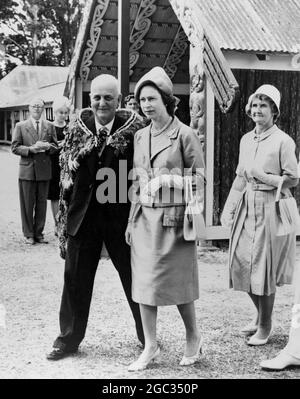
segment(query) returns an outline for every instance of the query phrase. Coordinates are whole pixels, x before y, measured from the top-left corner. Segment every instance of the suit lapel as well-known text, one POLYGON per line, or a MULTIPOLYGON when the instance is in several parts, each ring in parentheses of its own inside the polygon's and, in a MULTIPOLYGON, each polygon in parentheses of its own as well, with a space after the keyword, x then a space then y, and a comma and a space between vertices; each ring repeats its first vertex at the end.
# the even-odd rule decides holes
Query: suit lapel
POLYGON ((168 135, 164 134, 161 134, 157 140, 153 141, 151 157, 151 162, 158 154, 172 145, 172 143, 168 135))
POLYGON ((44 140, 46 138, 47 134, 47 125, 45 121, 43 120, 41 120, 40 127, 40 140, 44 140))
POLYGON ((179 122, 177 118, 175 117, 173 121, 166 131, 159 135, 157 139, 153 141, 152 151, 151 156, 151 162, 158 154, 171 146, 172 146, 172 139, 176 139, 178 135, 179 129, 179 122))
POLYGON ((35 128, 31 120, 32 119, 28 119, 25 124, 25 129, 27 133, 31 135, 34 141, 34 143, 39 140, 39 138, 35 128))

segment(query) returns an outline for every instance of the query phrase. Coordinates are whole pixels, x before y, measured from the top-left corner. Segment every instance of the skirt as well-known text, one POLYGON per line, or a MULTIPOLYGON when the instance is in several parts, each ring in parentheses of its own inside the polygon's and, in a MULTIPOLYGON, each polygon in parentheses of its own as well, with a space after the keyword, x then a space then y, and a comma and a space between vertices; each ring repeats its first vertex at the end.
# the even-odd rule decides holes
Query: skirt
POLYGON ((199 291, 197 257, 196 242, 185 241, 183 237, 183 222, 184 206, 162 207, 151 208, 145 206, 141 206, 132 227, 131 259, 132 271, 132 300, 138 303, 155 306, 174 305, 189 303, 199 298, 199 291))
POLYGON ((269 295, 275 293, 277 286, 292 283, 293 270, 295 262, 296 238, 295 233, 284 236, 276 236, 276 232, 272 230, 272 223, 270 223, 270 214, 271 207, 275 205, 276 190, 266 191, 254 191, 248 188, 243 195, 236 213, 231 234, 229 253, 230 287, 236 290, 243 291, 257 295, 269 295))

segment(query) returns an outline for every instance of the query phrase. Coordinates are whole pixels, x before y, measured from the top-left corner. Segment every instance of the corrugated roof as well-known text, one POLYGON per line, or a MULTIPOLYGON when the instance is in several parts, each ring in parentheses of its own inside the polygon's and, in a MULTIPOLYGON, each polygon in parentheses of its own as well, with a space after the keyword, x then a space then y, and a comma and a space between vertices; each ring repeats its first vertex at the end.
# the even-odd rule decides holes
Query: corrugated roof
POLYGON ((201 16, 205 19, 207 24, 220 47, 227 50, 234 50, 297 53, 300 51, 300 0, 198 0, 194 0, 195 8, 201 12, 201 16))
POLYGON ((35 97, 39 97, 43 99, 45 103, 52 103, 55 98, 58 97, 63 96, 66 81, 62 82, 51 85, 33 90, 30 91, 25 94, 18 96, 11 102, 6 102, 4 106, 2 101, 0 104, 0 108, 5 108, 20 107, 26 105, 28 105, 31 100, 35 97))
POLYGON ((21 65, 15 68, 0 81, 0 91, 1 95, 0 100, 0 108, 3 108, 22 105, 27 105, 30 100, 29 97, 35 93, 42 97, 42 95, 47 93, 47 98, 49 98, 49 93, 53 92, 53 99, 55 96, 55 89, 51 89, 49 88, 60 84, 64 88, 68 73, 68 68, 64 67, 32 66, 21 65))

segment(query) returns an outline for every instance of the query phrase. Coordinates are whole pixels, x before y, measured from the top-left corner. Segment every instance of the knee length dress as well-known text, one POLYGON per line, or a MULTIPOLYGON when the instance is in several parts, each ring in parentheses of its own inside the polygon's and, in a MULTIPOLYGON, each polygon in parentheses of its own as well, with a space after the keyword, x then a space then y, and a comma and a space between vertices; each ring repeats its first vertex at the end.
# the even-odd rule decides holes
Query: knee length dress
POLYGON ((132 297, 135 302, 155 306, 182 304, 191 302, 199 297, 198 268, 197 262, 196 243, 185 241, 183 237, 183 222, 185 206, 182 190, 172 188, 168 191, 169 197, 160 189, 153 201, 145 201, 140 194, 139 185, 144 175, 150 179, 171 170, 176 169, 176 174, 182 175, 187 174, 193 175, 198 188, 203 188, 203 176, 204 166, 203 155, 200 141, 191 128, 183 124, 175 117, 169 127, 158 134, 152 134, 150 125, 135 134, 134 156, 135 178, 134 184, 137 203, 133 212, 131 254, 132 276, 132 297))
MULTIPOLYGON (((292 139, 275 125, 261 135, 258 140, 253 130, 241 138, 239 164, 237 168, 237 174, 245 178, 246 182, 246 187, 236 211, 231 234, 229 253, 230 287, 257 295, 270 295, 276 291, 276 286, 291 284, 295 259, 296 236, 294 232, 285 236, 277 236, 272 226, 271 219, 271 210, 274 205, 277 188, 260 182, 253 178, 249 173, 251 166, 260 166, 267 173, 280 176, 285 175, 297 179, 297 162, 295 154, 295 145, 292 139)), ((292 195, 288 189, 281 190, 286 197, 292 195)))

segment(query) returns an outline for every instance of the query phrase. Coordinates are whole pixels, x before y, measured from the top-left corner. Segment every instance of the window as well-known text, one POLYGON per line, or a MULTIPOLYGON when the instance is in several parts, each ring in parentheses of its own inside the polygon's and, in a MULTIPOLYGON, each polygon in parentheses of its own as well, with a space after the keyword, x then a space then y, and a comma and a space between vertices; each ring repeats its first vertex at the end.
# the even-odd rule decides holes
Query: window
POLYGON ((22 112, 23 120, 29 119, 28 118, 29 114, 29 110, 22 110, 22 112))
POLYGON ((49 107, 45 109, 46 113, 46 119, 52 121, 53 121, 53 112, 52 108, 49 107))

